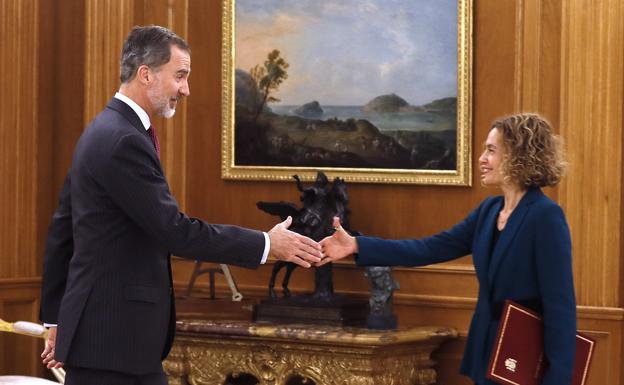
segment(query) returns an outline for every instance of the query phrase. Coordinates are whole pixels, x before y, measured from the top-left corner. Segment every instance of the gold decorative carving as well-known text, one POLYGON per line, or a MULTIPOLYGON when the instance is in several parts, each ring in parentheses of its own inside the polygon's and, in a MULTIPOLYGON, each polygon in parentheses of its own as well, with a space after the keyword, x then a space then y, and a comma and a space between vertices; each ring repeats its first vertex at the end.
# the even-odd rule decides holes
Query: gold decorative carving
POLYGON ((207 349, 200 340, 195 340, 194 346, 184 346, 185 358, 190 362, 188 376, 189 384, 213 384, 222 383, 227 376, 248 373, 257 378, 261 384, 271 385, 284 384, 293 376, 298 376, 312 380, 317 384, 356 385, 364 384, 379 385, 387 384, 406 385, 434 383, 436 376, 434 369, 421 367, 431 365, 428 355, 401 357, 390 357, 377 361, 372 368, 370 360, 359 357, 354 350, 352 359, 345 355, 335 355, 335 351, 315 351, 313 354, 300 349, 295 345, 282 345, 278 347, 265 344, 233 347, 227 341, 220 345, 212 345, 207 349))
POLYGON ((282 385, 295 376, 310 380, 319 385, 407 385, 436 383, 436 375, 430 355, 442 340, 456 336, 455 330, 443 328, 418 328, 397 332, 383 332, 349 328, 340 333, 337 328, 290 326, 267 326, 257 327, 252 324, 238 323, 234 325, 207 321, 178 321, 179 333, 170 356, 164 365, 172 383, 181 384, 208 385, 221 384, 229 375, 236 376, 245 373, 252 375, 263 385, 282 385), (202 332, 188 332, 193 328, 202 332))
POLYGON ((187 385, 185 378, 189 371, 188 365, 184 359, 184 354, 182 348, 174 344, 168 356, 166 361, 163 362, 163 368, 165 372, 168 376, 169 382, 168 380, 169 385, 187 385))

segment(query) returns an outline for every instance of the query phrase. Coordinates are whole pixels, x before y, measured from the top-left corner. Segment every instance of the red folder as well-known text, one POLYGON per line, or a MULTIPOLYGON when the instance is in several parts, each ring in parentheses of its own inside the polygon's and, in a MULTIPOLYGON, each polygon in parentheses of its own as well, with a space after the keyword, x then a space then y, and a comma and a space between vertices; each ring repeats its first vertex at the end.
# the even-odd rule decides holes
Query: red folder
MULTIPOLYGON (((534 311, 521 306, 507 299, 503 309, 497 337, 490 360, 486 377, 494 382, 505 385, 540 385, 546 365, 543 354, 543 324, 541 316, 534 311)), ((576 339, 576 352, 572 385, 582 385, 586 384, 587 375, 594 347, 595 341, 577 332, 576 339)))

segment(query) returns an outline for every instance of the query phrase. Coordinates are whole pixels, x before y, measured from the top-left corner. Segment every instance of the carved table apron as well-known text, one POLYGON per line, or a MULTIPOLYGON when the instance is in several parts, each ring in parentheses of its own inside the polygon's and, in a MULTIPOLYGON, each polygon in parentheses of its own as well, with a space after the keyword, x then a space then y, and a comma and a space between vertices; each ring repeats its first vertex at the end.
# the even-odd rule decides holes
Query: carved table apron
POLYGON ((383 331, 354 328, 301 325, 272 325, 235 321, 179 320, 177 324, 177 335, 171 352, 163 365, 169 379, 169 384, 222 385, 229 374, 235 375, 245 373, 255 376, 261 385, 285 385, 291 377, 298 376, 308 380, 307 384, 326 385, 398 385, 431 384, 436 381, 436 375, 430 355, 442 341, 458 336, 454 329, 441 327, 420 327, 395 331, 383 331))

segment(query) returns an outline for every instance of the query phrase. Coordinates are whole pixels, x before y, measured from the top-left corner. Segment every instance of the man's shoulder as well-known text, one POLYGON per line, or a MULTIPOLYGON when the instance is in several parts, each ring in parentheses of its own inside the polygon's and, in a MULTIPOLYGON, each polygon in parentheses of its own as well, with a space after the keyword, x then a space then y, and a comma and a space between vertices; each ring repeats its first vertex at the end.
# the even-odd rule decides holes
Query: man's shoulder
POLYGON ((112 139, 131 134, 141 134, 139 130, 119 111, 108 106, 107 106, 90 122, 85 131, 91 135, 101 136, 105 136, 112 139))
POLYGON ((135 126, 118 111, 107 107, 103 110, 89 123, 79 139, 75 151, 75 156, 84 161, 88 159, 93 162, 98 162, 108 158, 118 144, 123 138, 135 136, 138 137, 142 134, 135 126))

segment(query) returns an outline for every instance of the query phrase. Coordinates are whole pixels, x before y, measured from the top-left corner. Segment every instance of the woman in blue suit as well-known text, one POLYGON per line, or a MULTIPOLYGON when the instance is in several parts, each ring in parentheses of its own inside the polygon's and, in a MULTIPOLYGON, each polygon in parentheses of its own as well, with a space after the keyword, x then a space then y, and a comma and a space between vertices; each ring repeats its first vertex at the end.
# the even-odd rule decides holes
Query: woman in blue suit
POLYGON ((563 173, 564 165, 559 137, 554 135, 547 121, 534 114, 517 114, 494 121, 485 144, 485 149, 479 160, 482 185, 501 188, 502 196, 488 197, 461 222, 448 230, 426 238, 414 240, 386 240, 370 237, 352 237, 343 230, 335 218, 336 233, 321 242, 325 256, 320 265, 354 254, 358 265, 386 265, 421 266, 450 260, 472 254, 476 275, 480 284, 477 304, 470 328, 460 372, 481 385, 492 384, 485 376, 504 301, 510 299, 540 312, 544 320, 544 351, 549 364, 541 385, 571 384, 575 351, 576 309, 572 270, 570 234, 562 209, 554 202, 542 193, 540 187, 557 185, 563 173))

